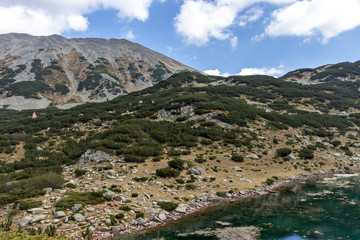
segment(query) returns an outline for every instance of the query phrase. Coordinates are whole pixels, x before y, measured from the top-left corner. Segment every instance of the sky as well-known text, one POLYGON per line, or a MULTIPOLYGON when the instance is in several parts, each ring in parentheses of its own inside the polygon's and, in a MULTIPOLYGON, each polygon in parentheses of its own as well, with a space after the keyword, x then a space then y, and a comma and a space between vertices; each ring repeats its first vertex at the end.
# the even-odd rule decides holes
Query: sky
POLYGON ((59 34, 68 38, 124 38, 159 52, 193 68, 215 75, 242 75, 261 74, 280 76, 290 71, 301 68, 312 68, 331 63, 360 60, 360 0, 192 0, 0 0, 0 33, 16 32, 37 35, 59 34))

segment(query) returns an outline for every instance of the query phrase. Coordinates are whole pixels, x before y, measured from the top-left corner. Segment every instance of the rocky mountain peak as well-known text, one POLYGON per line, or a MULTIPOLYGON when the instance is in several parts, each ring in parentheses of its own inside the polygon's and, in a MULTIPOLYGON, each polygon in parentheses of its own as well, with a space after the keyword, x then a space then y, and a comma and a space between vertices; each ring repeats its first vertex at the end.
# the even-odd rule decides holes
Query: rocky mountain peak
POLYGON ((195 70, 161 54, 135 43, 122 39, 79 38, 73 39, 68 39, 59 35, 43 36, 33 36, 26 34, 11 33, 0 35, 0 106, 12 109, 29 109, 44 108, 50 105, 55 105, 61 108, 66 108, 86 102, 99 102, 109 100, 126 93, 143 89, 167 78, 174 73, 182 71, 193 71, 195 70))

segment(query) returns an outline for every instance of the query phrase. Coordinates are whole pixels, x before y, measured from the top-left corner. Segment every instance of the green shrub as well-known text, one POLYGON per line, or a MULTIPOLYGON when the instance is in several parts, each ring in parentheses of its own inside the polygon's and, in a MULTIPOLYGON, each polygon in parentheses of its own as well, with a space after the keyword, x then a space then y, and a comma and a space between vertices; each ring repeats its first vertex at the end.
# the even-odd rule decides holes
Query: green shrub
POLYGON ((174 178, 179 176, 180 175, 180 171, 176 169, 173 169, 169 167, 165 168, 159 169, 156 170, 156 176, 164 178, 170 178, 174 177, 174 178))
POLYGON ((74 174, 75 172, 75 177, 79 177, 85 174, 86 174, 87 170, 79 169, 75 169, 74 174))
POLYGON ((16 208, 20 210, 25 210, 38 207, 42 205, 42 203, 41 201, 27 200, 20 200, 15 202, 13 208, 16 208))
POLYGON ((305 159, 313 159, 314 157, 313 151, 311 149, 303 148, 305 149, 301 149, 299 153, 299 157, 305 159))
POLYGON ((131 197, 138 197, 138 193, 133 193, 132 192, 131 197))
POLYGON ((278 156, 279 155, 281 157, 285 157, 289 155, 290 153, 291 155, 292 150, 288 148, 281 148, 276 150, 278 156))
POLYGON ((123 213, 119 213, 115 215, 115 218, 118 220, 120 220, 124 218, 124 214, 123 213))
POLYGON ((177 203, 169 202, 157 202, 157 205, 161 207, 163 210, 171 212, 171 211, 175 210, 178 206, 178 204, 177 203))
POLYGON ((275 180, 274 178, 267 178, 265 182, 267 185, 270 185, 274 184, 275 180))
POLYGON ((71 209, 71 207, 75 204, 82 204, 83 206, 88 205, 94 205, 99 204, 105 202, 105 197, 104 199, 103 193, 99 192, 71 192, 69 196, 65 197, 60 200, 56 202, 55 207, 59 208, 60 209, 71 209))
POLYGON ((176 182, 180 184, 184 184, 186 182, 182 179, 175 179, 176 182))
POLYGON ((185 166, 185 161, 178 158, 175 159, 168 162, 169 167, 175 169, 180 170, 180 171, 185 169, 184 164, 185 166))
POLYGON ((185 188, 187 189, 185 190, 195 190, 197 188, 196 185, 192 184, 186 184, 185 188))
POLYGON ((119 210, 128 211, 132 210, 130 207, 125 205, 126 206, 121 206, 120 205, 119 210))
POLYGON ((231 160, 237 162, 243 162, 244 160, 243 156, 235 154, 236 155, 232 155, 231 158, 231 160))
POLYGON ((72 183, 67 183, 65 186, 65 187, 70 188, 75 188, 78 186, 72 183))
POLYGON ((133 180, 137 182, 144 182, 148 180, 148 177, 134 177, 133 180))
POLYGON ((226 192, 216 192, 216 195, 220 197, 225 197, 226 192))
POLYGON ((201 157, 198 157, 193 160, 198 163, 203 163, 207 161, 207 160, 201 157))
POLYGON ((142 218, 144 218, 144 213, 142 212, 137 212, 135 218, 137 219, 141 217, 142 218))

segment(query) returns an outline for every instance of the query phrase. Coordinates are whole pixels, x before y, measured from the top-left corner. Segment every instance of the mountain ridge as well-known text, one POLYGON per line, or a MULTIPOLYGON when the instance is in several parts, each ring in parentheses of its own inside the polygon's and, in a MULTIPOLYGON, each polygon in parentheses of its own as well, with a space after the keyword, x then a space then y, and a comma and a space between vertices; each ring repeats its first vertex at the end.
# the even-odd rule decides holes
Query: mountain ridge
POLYGON ((100 102, 112 99, 125 93, 140 90, 153 85, 155 83, 165 79, 174 73, 186 70, 191 72, 195 70, 176 61, 139 44, 123 39, 79 38, 68 39, 59 35, 43 36, 38 37, 26 34, 0 34, 0 106, 20 110, 32 108, 42 108, 53 105, 65 108, 88 102, 100 102))

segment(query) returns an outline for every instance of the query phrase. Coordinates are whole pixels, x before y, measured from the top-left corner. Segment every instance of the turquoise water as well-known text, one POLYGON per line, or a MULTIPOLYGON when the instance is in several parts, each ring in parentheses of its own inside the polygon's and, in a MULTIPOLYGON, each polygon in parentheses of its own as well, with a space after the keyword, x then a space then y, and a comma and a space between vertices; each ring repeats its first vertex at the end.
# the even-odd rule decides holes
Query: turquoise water
POLYGON ((264 196, 248 198, 232 203, 222 203, 209 208, 204 211, 188 217, 182 220, 154 229, 119 238, 124 240, 141 239, 156 239, 159 231, 160 238, 168 240, 178 239, 185 240, 192 240, 203 239, 201 240, 220 239, 214 236, 208 237, 200 235, 194 235, 182 237, 178 236, 179 233, 191 233, 209 228, 215 230, 223 227, 219 226, 215 221, 219 221, 231 223, 233 227, 240 227, 253 226, 258 228, 260 232, 258 239, 275 240, 332 239, 360 239, 360 176, 345 177, 341 176, 329 176, 324 178, 312 179, 302 182, 294 183, 284 186, 281 194, 272 194, 264 196))

